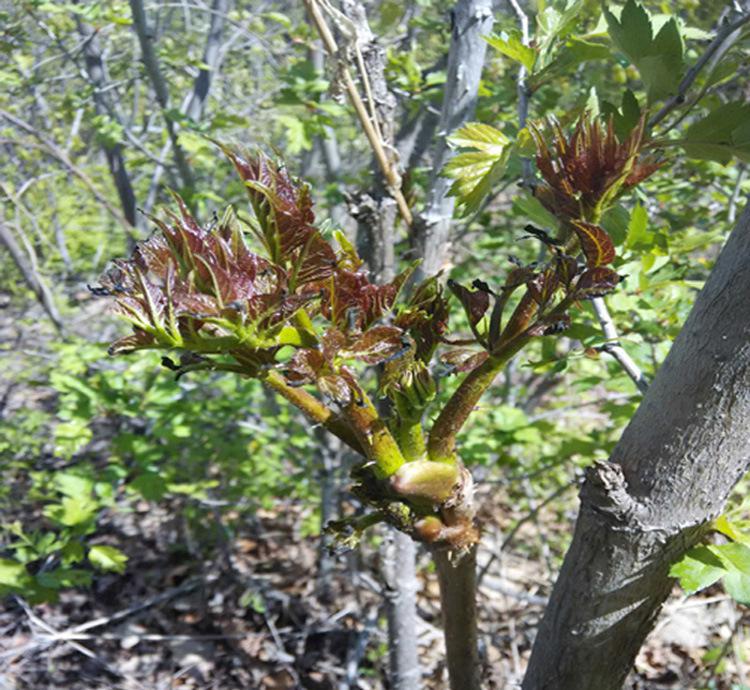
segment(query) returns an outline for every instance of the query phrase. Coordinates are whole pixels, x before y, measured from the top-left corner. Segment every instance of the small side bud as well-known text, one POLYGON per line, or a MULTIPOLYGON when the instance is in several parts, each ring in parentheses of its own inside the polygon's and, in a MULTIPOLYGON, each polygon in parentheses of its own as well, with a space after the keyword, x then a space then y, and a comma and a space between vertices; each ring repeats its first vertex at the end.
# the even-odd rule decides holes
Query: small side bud
POLYGON ((415 535, 418 539, 427 543, 433 543, 439 540, 445 526, 441 520, 435 516, 428 516, 417 521, 414 526, 415 535))

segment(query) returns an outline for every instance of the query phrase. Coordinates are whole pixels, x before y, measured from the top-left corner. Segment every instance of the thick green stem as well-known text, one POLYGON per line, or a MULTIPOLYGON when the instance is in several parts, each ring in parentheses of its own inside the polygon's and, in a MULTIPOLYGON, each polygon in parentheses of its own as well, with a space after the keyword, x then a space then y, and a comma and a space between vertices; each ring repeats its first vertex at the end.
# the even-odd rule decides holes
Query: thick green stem
POLYGON ((423 459, 426 455, 426 445, 420 417, 416 419, 400 419, 398 426, 395 430, 395 434, 404 457, 407 462, 423 459))
POLYGON ((357 452, 366 456, 364 448, 360 440, 347 423, 336 415, 326 406, 302 388, 290 386, 278 372, 270 371, 262 378, 263 382, 303 412, 307 417, 323 426, 357 452))
POLYGON ((456 437, 481 397, 513 355, 519 351, 529 340, 529 336, 519 336, 504 344, 499 352, 492 356, 466 376, 440 413, 431 430, 427 446, 428 455, 430 460, 441 462, 455 462, 455 443, 456 437))
POLYGON ((359 439, 361 445, 365 450, 366 457, 376 464, 376 475, 380 478, 387 478, 394 474, 404 463, 405 459, 397 442, 367 395, 362 391, 362 398, 347 405, 342 412, 359 439))

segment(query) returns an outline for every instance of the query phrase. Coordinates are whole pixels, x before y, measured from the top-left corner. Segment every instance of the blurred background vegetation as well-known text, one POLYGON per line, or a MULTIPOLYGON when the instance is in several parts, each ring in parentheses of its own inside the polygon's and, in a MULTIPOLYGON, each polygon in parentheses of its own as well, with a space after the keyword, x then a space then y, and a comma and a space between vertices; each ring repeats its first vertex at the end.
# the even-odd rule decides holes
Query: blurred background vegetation
MULTIPOLYGON (((174 583, 243 552, 249 539, 263 540, 281 523, 315 554, 322 521, 358 510, 346 489, 348 461, 341 449, 322 444, 290 409, 251 381, 202 373, 175 381, 156 356, 108 360, 105 345, 124 329, 106 315, 106 305, 87 289, 112 259, 125 254, 151 231, 146 214, 157 214, 176 189, 206 223, 229 203, 245 212, 245 192, 212 139, 280 152, 291 170, 311 183, 318 221, 357 240, 351 211, 357 192, 374 187, 371 153, 348 103, 337 92, 336 65, 326 63, 302 4, 280 0, 228 0, 159 2, 0 0, 0 465, 3 480, 0 486, 0 592, 58 606, 70 601, 94 616, 102 592, 130 592, 119 578, 145 577, 137 594, 160 591, 159 568, 182 568, 174 583), (138 9, 146 19, 145 45, 139 40, 138 9)), ((463 459, 483 482, 487 578, 526 608, 547 591, 568 541, 579 469, 607 455, 640 401, 637 387, 601 348, 605 340, 589 305, 563 339, 543 339, 512 364, 463 435, 463 459), (513 582, 505 569, 518 566, 526 581, 513 582)), ((619 250, 617 270, 628 279, 607 301, 624 345, 649 379, 664 358, 750 188, 742 160, 691 159, 665 151, 665 167, 602 221, 619 250)), ((388 86, 396 98, 396 140, 410 205, 420 208, 429 186, 444 83, 452 1, 365 2, 371 28, 386 51, 388 86)), ((531 17, 534 40, 572 46, 569 57, 536 71, 529 118, 567 114, 566 128, 585 109, 624 116, 629 97, 645 106, 648 84, 609 38, 598 1, 538 2, 521 3, 531 17)), ((522 161, 516 153, 479 208, 457 216, 448 275, 467 282, 504 276, 511 255, 532 261, 540 247, 522 236, 525 224, 554 227, 542 206, 519 185, 522 161)), ((678 139, 688 126, 722 104, 750 98, 750 45, 746 36, 695 82, 704 99, 663 128, 663 137, 678 139)), ((640 667, 643 680, 652 672, 704 678, 692 687, 730 687, 744 666, 746 647, 727 662, 725 619, 696 648, 640 667)), ((515 139, 519 129, 517 89, 519 62, 490 48, 482 77, 476 118, 515 139)), ((677 14, 689 64, 701 54, 731 3, 687 1, 645 3, 656 27, 677 14)), ((330 557, 321 549, 306 576, 326 607, 331 595, 375 569, 375 550, 330 557)), ((231 605, 246 621, 281 619, 257 577, 253 558, 283 559, 284 540, 249 557, 251 572, 231 605)), ((494 33, 507 39, 518 32, 518 18, 507 2, 497 2, 494 33)), ((371 640, 361 687, 384 666, 375 637, 371 640)), ((527 636, 489 628, 496 642, 519 635, 521 654, 529 650, 527 636)), ((404 230, 397 238, 397 257, 409 261, 411 241, 404 230)))

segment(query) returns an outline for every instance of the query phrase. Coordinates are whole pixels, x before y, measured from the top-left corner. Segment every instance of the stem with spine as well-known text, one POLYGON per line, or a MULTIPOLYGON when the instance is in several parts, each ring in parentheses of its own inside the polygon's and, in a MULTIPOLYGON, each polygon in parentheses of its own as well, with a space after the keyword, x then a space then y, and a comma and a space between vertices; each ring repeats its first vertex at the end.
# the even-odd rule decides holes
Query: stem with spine
POLYGON ((343 414, 357 437, 368 459, 375 464, 375 473, 378 478, 386 478, 392 475, 404 464, 405 460, 399 445, 375 407, 364 391, 360 391, 360 400, 354 400, 344 407, 343 414))
POLYGON ((394 432, 406 462, 422 459, 426 454, 426 445, 422 425, 422 414, 417 417, 406 417, 402 416, 399 420, 398 425, 394 432))
POLYGON ((303 389, 289 385, 284 379, 282 375, 275 371, 268 371, 262 379, 263 382, 292 404, 302 411, 309 419, 320 424, 358 453, 365 455, 364 449, 358 437, 353 431, 349 425, 315 397, 303 389))
POLYGON ((430 432, 427 445, 427 450, 430 460, 441 462, 457 462, 455 447, 457 435, 480 399, 510 359, 514 355, 527 343, 530 337, 522 334, 506 342, 496 353, 492 355, 481 365, 469 373, 464 379, 441 411, 430 432))

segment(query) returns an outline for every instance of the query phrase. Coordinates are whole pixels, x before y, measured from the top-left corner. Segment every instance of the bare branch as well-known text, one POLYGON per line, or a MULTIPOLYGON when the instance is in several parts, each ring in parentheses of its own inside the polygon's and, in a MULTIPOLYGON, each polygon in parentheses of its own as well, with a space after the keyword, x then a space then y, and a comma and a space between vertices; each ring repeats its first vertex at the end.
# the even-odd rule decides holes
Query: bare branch
POLYGON ((358 91, 352 75, 327 22, 321 11, 319 0, 304 0, 306 6, 326 50, 330 56, 340 61, 339 67, 344 86, 380 168, 386 178, 390 192, 398 206, 400 214, 408 226, 412 224, 412 213, 401 190, 401 177, 386 152, 383 140, 378 131, 377 118, 373 121, 358 91))
MULTIPOLYGON (((25 121, 0 108, 0 117, 4 118, 21 129, 30 134, 39 141, 43 150, 63 164, 68 171, 80 179, 96 199, 123 228, 129 237, 133 237, 133 229, 126 219, 102 193, 98 190, 89 176, 73 163, 68 154, 42 133, 25 121)), ((7 143, 21 143, 11 141, 7 143)))
POLYGON ((153 46, 154 36, 147 24, 143 3, 139 0, 129 0, 133 19, 133 24, 141 49, 142 59, 148 76, 150 80, 163 115, 168 135, 172 143, 175 160, 183 186, 190 189, 194 188, 194 180, 192 171, 178 139, 176 127, 168 113, 169 105, 169 93, 166 81, 161 71, 157 56, 153 46))
POLYGON ((686 94, 704 67, 717 55, 722 56, 738 40, 741 34, 741 29, 750 19, 750 14, 747 14, 721 28, 714 39, 709 45, 706 50, 685 75, 679 85, 677 91, 648 122, 648 127, 652 128, 659 123, 675 108, 684 103, 686 94))
POLYGON ((2 214, 2 207, 0 207, 0 242, 7 250, 26 283, 34 293, 55 327, 59 331, 63 331, 63 323, 55 304, 51 292, 39 273, 28 263, 21 249, 10 230, 5 224, 2 214))
POLYGON ((617 330, 603 298, 596 297, 591 300, 594 310, 607 341, 601 349, 611 355, 619 364, 636 385, 642 394, 648 389, 648 381, 636 363, 629 355, 619 342, 617 330))
MULTIPOLYGON (((521 65, 519 69, 517 81, 519 129, 523 129, 526 125, 528 115, 530 95, 531 95, 526 83, 527 76, 527 71, 525 66, 521 65)), ((507 0, 518 18, 521 29, 521 38, 523 46, 528 46, 530 41, 528 17, 522 8, 516 0, 507 0)), ((522 159, 522 168, 523 186, 530 190, 534 188, 534 177, 532 169, 531 161, 527 156, 522 159)))

